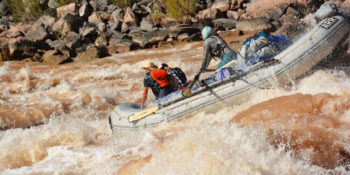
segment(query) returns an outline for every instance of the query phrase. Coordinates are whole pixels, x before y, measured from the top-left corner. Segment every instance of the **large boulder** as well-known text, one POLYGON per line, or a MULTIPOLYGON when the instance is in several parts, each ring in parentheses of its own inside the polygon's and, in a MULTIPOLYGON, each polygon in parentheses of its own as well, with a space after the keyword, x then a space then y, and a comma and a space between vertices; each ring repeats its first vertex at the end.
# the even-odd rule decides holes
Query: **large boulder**
POLYGON ((97 37, 94 43, 97 47, 106 47, 108 45, 108 41, 106 36, 103 34, 101 34, 101 35, 97 37))
POLYGON ((39 21, 38 21, 34 23, 27 33, 26 32, 25 39, 26 39, 32 42, 43 41, 48 37, 48 34, 46 30, 45 29, 44 25, 39 21))
POLYGON ((169 37, 172 38, 176 38, 180 35, 184 33, 186 33, 190 35, 191 37, 194 34, 199 33, 201 30, 199 28, 192 25, 175 25, 177 26, 170 27, 169 30, 169 37))
POLYGON ((90 4, 86 3, 80 7, 79 10, 79 16, 85 19, 89 19, 87 18, 92 14, 93 10, 93 9, 90 4))
POLYGON ((132 9, 132 11, 141 16, 146 16, 148 14, 152 14, 153 12, 151 8, 153 5, 152 0, 142 0, 138 2, 133 4, 132 9))
POLYGON ((82 18, 80 18, 78 14, 73 14, 69 13, 59 19, 53 26, 52 29, 55 33, 56 32, 60 33, 60 35, 64 36, 68 34, 69 32, 73 31, 77 33, 79 33, 79 28, 83 26, 83 22, 82 18))
POLYGON ((216 0, 215 3, 211 6, 212 10, 214 8, 220 10, 221 12, 225 12, 229 10, 230 9, 230 5, 228 0, 216 0))
POLYGON ((77 33, 72 31, 71 32, 67 34, 67 35, 64 39, 64 40, 66 47, 67 47, 71 50, 75 50, 75 48, 80 47, 82 43, 81 37, 82 36, 77 33))
POLYGON ((10 60, 24 60, 22 59, 33 57, 37 51, 37 45, 34 43, 23 38, 16 38, 18 39, 10 40, 8 43, 10 56, 10 60))
POLYGON ((190 35, 187 33, 184 33, 180 34, 177 38, 178 41, 189 41, 190 39, 190 35))
POLYGON ((243 19, 236 22, 236 29, 237 29, 243 32, 250 32, 266 30, 270 30, 272 27, 272 26, 267 19, 263 18, 254 18, 252 19, 243 19))
POLYGON ((229 10, 228 12, 227 10, 227 17, 231 19, 238 20, 240 16, 238 12, 238 11, 229 10))
POLYGON ((95 24, 96 26, 103 22, 100 16, 97 12, 93 12, 88 18, 88 22, 91 23, 95 24))
POLYGON ((214 28, 216 30, 229 30, 234 29, 236 25, 236 21, 231 19, 223 18, 219 18, 221 19, 217 19, 213 20, 214 28))
POLYGON ((46 51, 43 55, 41 59, 42 59, 43 63, 51 65, 56 65, 61 64, 67 62, 71 61, 70 60, 69 56, 66 55, 61 53, 60 51, 56 50, 48 50, 50 51, 46 51))
POLYGON ((98 31, 99 33, 103 33, 107 31, 107 25, 104 23, 99 23, 97 26, 98 31))
POLYGON ((299 13, 290 8, 289 7, 286 14, 282 16, 280 20, 282 25, 275 33, 277 35, 283 35, 289 39, 292 39, 297 37, 300 33, 300 31, 304 31, 307 27, 307 24, 305 23, 296 15, 294 14, 299 13))
POLYGON ((96 10, 101 11, 106 11, 108 6, 108 1, 106 0, 95 0, 96 4, 96 10))
POLYGON ((119 9, 114 10, 111 15, 111 19, 112 17, 113 21, 118 21, 116 20, 123 21, 124 15, 124 11, 123 10, 119 8, 119 9))
POLYGON ((225 17, 225 16, 219 9, 215 8, 209 8, 207 9, 206 9, 202 11, 201 11, 197 14, 197 18, 201 20, 206 19, 216 19, 225 17))
POLYGON ((32 25, 21 23, 19 23, 15 25, 10 25, 10 28, 7 30, 1 33, 0 34, 0 38, 19 38, 17 37, 23 36, 27 33, 31 26, 32 25))
POLYGON ((56 49, 56 50, 60 50, 65 47, 65 42, 63 40, 57 39, 59 40, 52 40, 54 41, 49 40, 45 41, 49 44, 50 47, 56 49))
POLYGON ((231 0, 230 9, 233 10, 237 10, 242 9, 244 3, 245 3, 249 0, 231 0))
POLYGON ((87 25, 82 28, 81 29, 81 33, 80 31, 82 38, 83 42, 86 43, 93 43, 98 36, 97 27, 93 26, 89 26, 87 25))
POLYGON ((65 5, 57 8, 56 11, 57 18, 60 18, 68 13, 72 13, 73 14, 77 12, 78 8, 78 7, 76 3, 71 3, 66 5, 65 5))
MULTIPOLYGON (((265 13, 264 17, 270 20, 279 20, 286 12, 289 7, 289 5, 287 4, 282 4, 278 6, 277 6, 272 10, 265 13)), ((300 15, 296 13, 295 13, 296 16, 300 15)))
POLYGON ((107 13, 110 14, 112 14, 118 7, 113 4, 109 4, 111 5, 108 5, 107 9, 107 13))
POLYGON ((126 10, 123 20, 122 28, 122 32, 126 32, 128 31, 130 26, 132 26, 137 27, 139 24, 139 20, 137 16, 135 15, 131 9, 131 8, 128 7, 126 10))
POLYGON ((140 24, 140 26, 141 30, 146 31, 152 31, 154 26, 152 21, 146 20, 142 20, 140 24))
POLYGON ((153 45, 159 43, 157 42, 163 41, 167 39, 169 35, 169 30, 167 29, 159 29, 161 30, 156 30, 147 32, 137 31, 133 33, 129 33, 130 36, 132 36, 132 40, 137 43, 142 47, 147 48, 153 45))
POLYGON ((72 59, 74 60, 74 62, 90 61, 96 59, 105 57, 109 55, 106 48, 104 47, 99 47, 92 45, 86 49, 86 50, 82 52, 78 52, 76 57, 72 59))
POLYGON ((84 27, 82 34, 83 37, 86 38, 96 37, 98 33, 97 34, 96 27, 84 27))
POLYGON ((47 15, 43 15, 43 16, 39 18, 39 20, 45 27, 47 29, 51 28, 55 22, 56 19, 53 17, 47 15))
POLYGON ((110 43, 107 49, 109 54, 112 55, 116 53, 122 53, 137 49, 139 47, 137 43, 133 42, 132 40, 126 39, 118 39, 110 41, 110 43))
POLYGON ((112 22, 109 29, 112 33, 112 31, 116 31, 120 32, 121 31, 121 27, 123 22, 119 20, 115 20, 117 21, 112 22))
POLYGON ((127 39, 131 39, 130 38, 127 34, 118 32, 114 31, 116 32, 110 33, 109 34, 109 43, 111 43, 117 40, 127 39))
POLYGON ((212 9, 215 8, 221 11, 221 12, 225 12, 229 10, 237 10, 242 8, 244 3, 248 2, 246 1, 248 0, 216 0, 214 4, 211 7, 212 9))

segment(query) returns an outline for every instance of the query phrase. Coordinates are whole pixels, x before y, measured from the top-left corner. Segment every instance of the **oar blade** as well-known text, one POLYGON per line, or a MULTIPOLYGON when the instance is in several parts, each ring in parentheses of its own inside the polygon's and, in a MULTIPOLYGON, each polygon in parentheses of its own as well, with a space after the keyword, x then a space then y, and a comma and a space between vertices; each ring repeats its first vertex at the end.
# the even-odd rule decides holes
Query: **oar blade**
POLYGON ((132 122, 137 121, 153 114, 158 110, 159 110, 159 107, 151 107, 153 108, 149 108, 141 111, 130 116, 129 116, 128 120, 132 122))

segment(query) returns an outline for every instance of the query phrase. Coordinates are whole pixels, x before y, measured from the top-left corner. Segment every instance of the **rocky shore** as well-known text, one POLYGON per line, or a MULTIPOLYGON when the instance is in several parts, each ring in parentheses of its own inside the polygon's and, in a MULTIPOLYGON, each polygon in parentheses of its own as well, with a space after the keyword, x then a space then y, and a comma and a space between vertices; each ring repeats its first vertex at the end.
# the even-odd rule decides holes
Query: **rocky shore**
MULTIPOLYGON (((86 61, 104 57, 118 53, 127 52, 131 50, 160 47, 172 45, 177 42, 188 42, 201 40, 200 32, 204 25, 212 25, 218 33, 230 36, 235 36, 267 30, 277 34, 282 34, 291 39, 308 25, 304 20, 306 16, 315 12, 324 1, 316 0, 277 1, 267 0, 196 0, 196 14, 188 15, 179 21, 168 17, 162 0, 137 0, 131 1, 128 7, 123 8, 119 7, 107 0, 75 0, 66 5, 58 7, 55 0, 45 0, 39 1, 49 7, 49 13, 36 20, 23 22, 14 22, 13 17, 4 0, 0 4, 0 61, 7 61, 20 60, 41 62, 52 65, 80 61, 86 61), (163 14, 160 19, 156 14, 163 14)), ((334 1, 342 11, 350 12, 350 0, 334 1)))

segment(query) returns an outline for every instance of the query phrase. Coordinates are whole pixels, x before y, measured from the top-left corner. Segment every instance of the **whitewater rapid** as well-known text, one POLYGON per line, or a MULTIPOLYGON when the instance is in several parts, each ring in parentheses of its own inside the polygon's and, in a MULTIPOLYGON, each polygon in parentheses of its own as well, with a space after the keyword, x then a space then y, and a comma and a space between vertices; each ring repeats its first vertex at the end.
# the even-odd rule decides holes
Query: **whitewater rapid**
MULTIPOLYGON (((345 69, 340 70, 324 68, 314 70, 308 75, 292 83, 287 87, 281 87, 277 84, 271 89, 256 89, 251 99, 241 105, 225 105, 217 112, 210 113, 199 112, 181 121, 164 123, 157 127, 132 131, 111 131, 108 122, 108 114, 118 103, 141 100, 143 71, 139 67, 147 60, 151 60, 158 64, 165 62, 173 66, 181 67, 190 79, 194 76, 201 63, 201 41, 169 48, 137 51, 115 55, 108 58, 82 63, 70 63, 58 66, 43 65, 39 63, 13 62, 1 62, 0 71, 0 120, 0 174, 156 174, 270 174, 349 174, 349 167, 341 161, 348 161, 350 150, 350 106, 350 79, 349 70, 345 69), (326 149, 318 149, 325 143, 326 149)), ((149 94, 150 101, 155 98, 149 94)))

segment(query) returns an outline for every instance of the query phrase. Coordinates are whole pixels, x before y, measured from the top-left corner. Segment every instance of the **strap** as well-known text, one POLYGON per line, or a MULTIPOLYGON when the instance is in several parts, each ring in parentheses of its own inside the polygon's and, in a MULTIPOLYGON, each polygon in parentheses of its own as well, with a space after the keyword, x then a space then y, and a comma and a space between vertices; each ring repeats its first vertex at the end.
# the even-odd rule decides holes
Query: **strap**
POLYGON ((210 38, 215 38, 219 45, 216 49, 217 49, 216 52, 212 52, 213 54, 213 56, 218 56, 222 54, 223 50, 227 47, 228 47, 227 43, 219 37, 215 35, 213 35, 208 38, 212 37, 210 38))
POLYGON ((223 99, 214 92, 212 88, 208 85, 206 81, 204 81, 202 82, 206 89, 208 89, 211 93, 212 94, 217 98, 225 102, 224 99, 223 99))
POLYGON ((224 78, 224 74, 223 70, 225 69, 221 69, 220 74, 221 72, 221 80, 222 82, 224 78))

